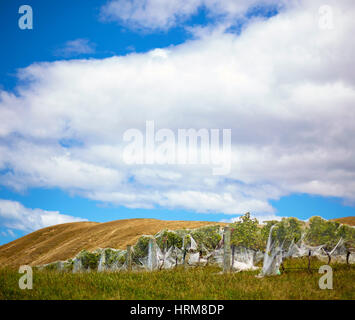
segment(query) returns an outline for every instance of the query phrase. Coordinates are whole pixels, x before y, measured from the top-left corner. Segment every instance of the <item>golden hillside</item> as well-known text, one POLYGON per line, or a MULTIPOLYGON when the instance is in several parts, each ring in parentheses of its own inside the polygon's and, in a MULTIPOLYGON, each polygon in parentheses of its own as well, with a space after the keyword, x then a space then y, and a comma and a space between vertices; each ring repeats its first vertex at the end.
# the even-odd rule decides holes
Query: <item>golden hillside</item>
POLYGON ((351 226, 355 226, 355 216, 350 216, 348 217, 340 218, 336 219, 332 219, 332 221, 336 221, 343 224, 347 224, 351 226))
POLYGON ((91 250, 108 247, 124 249, 128 244, 133 245, 141 235, 153 235, 163 229, 170 229, 195 228, 208 225, 227 225, 224 223, 185 221, 165 221, 153 219, 125 219, 105 223, 89 222, 83 222, 69 223, 57 225, 38 230, 21 238, 4 245, 0 246, 0 266, 11 266, 16 267, 20 265, 38 265, 61 260, 66 260, 73 257, 83 249, 91 250))

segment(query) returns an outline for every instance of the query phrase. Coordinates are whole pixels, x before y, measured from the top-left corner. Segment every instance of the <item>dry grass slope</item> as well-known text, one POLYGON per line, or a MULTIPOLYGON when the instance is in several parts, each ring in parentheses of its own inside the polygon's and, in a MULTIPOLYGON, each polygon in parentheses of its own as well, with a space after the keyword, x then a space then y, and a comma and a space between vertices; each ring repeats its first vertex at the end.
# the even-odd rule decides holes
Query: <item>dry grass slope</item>
POLYGON ((26 264, 31 265, 38 265, 60 260, 66 260, 73 257, 83 249, 90 250, 107 247, 124 249, 128 244, 133 245, 141 235, 152 235, 165 228, 170 229, 195 228, 208 225, 227 225, 223 223, 207 222, 181 221, 165 221, 153 219, 125 219, 105 223, 89 222, 81 222, 62 224, 49 227, 36 231, 23 237, 4 245, 0 246, 0 266, 10 266, 15 267, 26 264))
POLYGON ((355 216, 350 216, 348 217, 341 218, 335 219, 331 219, 334 221, 336 221, 343 224, 347 224, 353 226, 355 226, 355 216))

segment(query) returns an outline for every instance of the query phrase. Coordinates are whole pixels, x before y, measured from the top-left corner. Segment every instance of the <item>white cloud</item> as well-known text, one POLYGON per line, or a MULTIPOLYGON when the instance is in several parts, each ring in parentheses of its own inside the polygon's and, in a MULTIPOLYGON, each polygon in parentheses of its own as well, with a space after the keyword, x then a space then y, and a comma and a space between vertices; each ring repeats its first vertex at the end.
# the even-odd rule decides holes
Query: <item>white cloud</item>
POLYGON ((56 55, 66 57, 71 57, 82 54, 91 54, 95 52, 95 45, 92 43, 87 39, 79 38, 80 39, 70 40, 72 41, 67 41, 62 48, 57 49, 55 52, 56 55))
POLYGON ((14 230, 8 229, 7 231, 8 235, 9 235, 14 238, 16 237, 16 234, 12 231, 14 230))
MULTIPOLYGON (((255 218, 257 219, 259 224, 262 224, 268 221, 276 220, 277 221, 281 221, 282 217, 280 217, 276 215, 269 215, 265 214, 267 215, 253 215, 249 216, 253 219, 255 218)), ((222 219, 220 222, 228 223, 241 222, 241 216, 237 216, 229 219, 222 219)))
POLYGON ((13 237, 15 237, 15 235, 11 229, 15 229, 25 231, 32 231, 53 225, 71 222, 86 221, 88 220, 61 214, 57 211, 48 211, 40 209, 32 209, 24 207, 21 203, 14 201, 0 199, 0 217, 2 225, 8 228, 8 234, 13 237))
POLYGON ((348 1, 332 1, 327 2, 334 10, 334 29, 320 30, 318 10, 323 1, 301 1, 271 19, 251 21, 239 36, 222 32, 213 32, 178 46, 154 50, 150 52, 97 60, 76 60, 34 64, 22 70, 19 76, 24 85, 18 86, 18 94, 0 91, 0 170, 9 169, 0 179, 0 183, 18 189, 30 187, 57 187, 74 192, 91 199, 134 208, 151 208, 158 205, 169 208, 181 208, 205 213, 217 212, 237 215, 249 211, 259 217, 276 213, 268 201, 295 192, 341 197, 350 202, 355 199, 355 109, 355 69, 350 67, 355 53, 353 31, 355 27, 353 2, 348 1), (179 128, 232 128, 232 169, 228 176, 212 176, 209 166, 191 166, 127 165, 122 160, 122 133, 131 127, 144 130, 146 120, 154 120, 157 127, 175 130, 179 128), (60 143, 63 139, 77 141, 71 148, 63 147, 60 143))
POLYGON ((116 20, 131 27, 141 29, 168 29, 186 20, 197 13, 199 9, 205 9, 210 17, 222 17, 225 23, 236 18, 240 18, 247 12, 249 8, 259 5, 275 5, 285 2, 278 0, 186 0, 109 0, 101 9, 101 15, 104 20, 116 20))

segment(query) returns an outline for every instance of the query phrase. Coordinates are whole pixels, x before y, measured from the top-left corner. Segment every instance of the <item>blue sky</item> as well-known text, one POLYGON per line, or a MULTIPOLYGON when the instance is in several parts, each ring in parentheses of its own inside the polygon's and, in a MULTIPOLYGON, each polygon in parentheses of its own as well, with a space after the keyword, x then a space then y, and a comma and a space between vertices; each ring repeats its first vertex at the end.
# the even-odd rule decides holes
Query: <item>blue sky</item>
MULTIPOLYGON (((137 1, 113 0, 105 4, 101 1, 25 1, 33 10, 33 30, 21 30, 18 26, 20 0, 0 2, 0 117, 0 193, 0 244, 4 244, 41 227, 55 223, 85 220, 104 222, 118 219, 137 218, 154 218, 170 220, 185 220, 232 221, 247 210, 260 220, 290 216, 306 219, 314 215, 331 218, 355 215, 355 178, 352 129, 354 76, 343 64, 353 55, 352 48, 343 48, 352 27, 351 19, 331 32, 316 29, 313 19, 321 5, 310 5, 303 1, 297 6, 285 5, 283 1, 240 1, 240 7, 232 7, 229 1, 197 1, 195 7, 180 6, 156 7, 155 0, 146 0, 144 10, 137 1), (216 177, 203 167, 127 166, 116 160, 122 150, 119 145, 123 130, 139 126, 144 129, 145 120, 154 120, 160 128, 232 128, 233 161, 230 174, 226 177, 216 177), (317 41, 302 40, 302 33, 317 41), (330 67, 327 52, 334 56, 330 67), (329 91, 334 93, 330 98, 326 97, 329 91)), ((338 5, 331 0, 335 13, 354 10, 347 2, 338 5)))
MULTIPOLYGON (((86 1, 81 0, 73 1, 55 1, 51 2, 38 0, 25 2, 32 6, 34 14, 34 26, 33 30, 24 31, 18 28, 18 8, 23 5, 23 1, 1 1, 1 32, 5 50, 1 50, 1 78, 3 87, 12 89, 16 84, 15 71, 19 68, 23 68, 35 62, 48 61, 53 61, 64 58, 56 56, 56 50, 64 46, 67 41, 82 38, 87 39, 96 44, 96 52, 90 55, 82 54, 75 55, 75 58, 89 57, 100 58, 109 57, 115 55, 123 55, 132 51, 143 52, 156 47, 164 47, 174 44, 178 44, 186 40, 188 36, 181 28, 175 28, 166 32, 160 32, 151 34, 133 32, 115 23, 102 23, 99 18, 102 1, 91 1, 89 6, 86 1)), ((196 20, 202 19, 196 16, 196 20)))

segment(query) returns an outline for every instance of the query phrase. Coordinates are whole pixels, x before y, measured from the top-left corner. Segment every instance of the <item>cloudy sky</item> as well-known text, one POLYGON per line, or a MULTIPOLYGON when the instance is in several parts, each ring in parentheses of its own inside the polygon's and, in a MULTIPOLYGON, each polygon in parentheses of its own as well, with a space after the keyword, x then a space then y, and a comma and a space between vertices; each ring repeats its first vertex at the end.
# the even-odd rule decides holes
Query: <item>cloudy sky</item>
POLYGON ((355 69, 352 65, 355 54, 355 5, 353 0, 308 1, 304 0, 169 0, 47 1, 25 1, 33 10, 33 30, 21 30, 18 25, 20 0, 0 2, 0 243, 5 243, 44 226, 80 220, 105 221, 126 218, 146 217, 173 220, 190 220, 231 221, 248 210, 260 221, 292 215, 304 220, 315 214, 328 218, 355 215, 355 69), (157 130, 166 128, 175 133, 180 129, 231 129, 231 171, 224 175, 212 175, 211 165, 151 164, 141 165, 127 164, 121 156, 126 145, 122 136, 127 129, 136 128, 144 132, 147 120, 153 120, 157 130))

